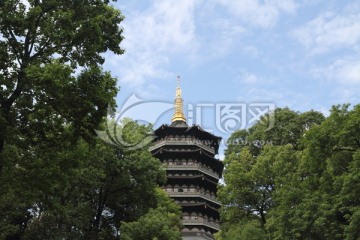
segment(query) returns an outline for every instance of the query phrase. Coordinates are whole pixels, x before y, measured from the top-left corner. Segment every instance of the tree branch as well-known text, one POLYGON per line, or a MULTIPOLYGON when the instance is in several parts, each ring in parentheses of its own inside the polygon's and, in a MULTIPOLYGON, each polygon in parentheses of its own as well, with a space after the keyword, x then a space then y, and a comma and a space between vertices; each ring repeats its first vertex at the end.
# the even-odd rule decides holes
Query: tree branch
POLYGON ((24 71, 25 70, 21 69, 18 75, 18 79, 17 84, 15 89, 8 99, 5 101, 4 102, 3 107, 3 111, 6 116, 10 111, 10 109, 12 105, 21 94, 21 93, 23 89, 23 77, 25 77, 24 71))
POLYGON ((16 46, 18 43, 14 34, 11 29, 7 29, 8 37, 9 37, 8 40, 9 44, 13 50, 14 53, 19 64, 20 65, 22 65, 22 62, 19 60, 23 58, 22 57, 21 55, 22 55, 18 50, 16 46))
MULTIPOLYGON (((43 10, 39 15, 36 20, 34 28, 34 34, 32 38, 31 44, 29 52, 29 58, 35 44, 36 34, 37 28, 39 27, 40 21, 44 16, 47 13, 56 8, 51 7, 50 8, 43 10)), ((49 41, 50 43, 50 39, 49 38, 46 42, 45 46, 41 49, 43 50, 46 46, 47 48, 49 41)), ((37 0, 35 5, 38 5, 39 3, 37 0)), ((29 30, 28 34, 30 32, 29 30)))
POLYGON ((334 151, 351 151, 355 152, 356 150, 357 149, 353 149, 349 147, 335 147, 331 150, 334 151))

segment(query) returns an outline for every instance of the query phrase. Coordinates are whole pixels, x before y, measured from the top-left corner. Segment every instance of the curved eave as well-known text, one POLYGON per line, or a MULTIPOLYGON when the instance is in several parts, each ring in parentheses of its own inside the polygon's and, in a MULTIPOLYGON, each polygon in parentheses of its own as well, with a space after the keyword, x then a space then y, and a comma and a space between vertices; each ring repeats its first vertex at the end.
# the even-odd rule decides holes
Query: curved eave
POLYGON ((205 202, 206 202, 215 206, 217 206, 217 208, 215 208, 214 206, 213 209, 219 211, 216 209, 218 208, 218 210, 221 206, 221 204, 217 199, 213 199, 203 195, 199 195, 197 194, 191 195, 187 194, 185 195, 177 193, 171 193, 173 194, 169 194, 170 198, 174 199, 178 201, 180 205, 182 205, 180 199, 200 199, 205 202))
POLYGON ((159 158, 162 154, 166 153, 172 155, 172 154, 177 155, 181 154, 186 155, 198 154, 197 156, 200 157, 206 156, 211 162, 210 163, 215 165, 215 168, 217 172, 218 172, 220 177, 222 176, 222 172, 224 167, 224 163, 220 160, 215 158, 206 152, 201 149, 187 150, 186 151, 182 150, 171 150, 164 148, 153 149, 152 154, 153 156, 159 158))
POLYGON ((199 126, 200 125, 195 125, 189 126, 180 124, 176 126, 172 125, 166 125, 164 124, 157 128, 154 132, 157 137, 162 137, 167 136, 173 134, 199 136, 199 140, 212 140, 213 144, 212 145, 214 148, 217 155, 218 152, 219 144, 222 138, 206 131, 199 126))
POLYGON ((182 167, 181 165, 179 166, 174 165, 170 166, 166 165, 164 169, 168 172, 166 173, 173 172, 179 172, 183 173, 184 171, 189 172, 196 173, 193 175, 197 175, 199 173, 203 174, 208 177, 209 177, 215 181, 218 182, 220 178, 219 179, 219 175, 211 172, 207 172, 207 170, 197 166, 191 167, 193 166, 186 166, 186 165, 182 167))
POLYGON ((182 223, 185 226, 201 226, 208 227, 208 228, 216 231, 220 231, 220 225, 218 224, 214 224, 207 221, 201 221, 203 222, 195 221, 189 221, 183 220, 182 223))
MULTIPOLYGON (((194 203, 185 203, 179 202, 179 204, 183 209, 184 212, 189 211, 196 211, 197 209, 200 210, 211 211, 214 217, 219 217, 219 210, 216 208, 210 205, 206 202, 194 203)), ((219 206, 221 206, 220 204, 219 206)))
POLYGON ((180 179, 184 180, 191 179, 191 180, 195 179, 199 179, 203 181, 206 181, 212 184, 216 185, 219 183, 212 180, 206 176, 202 174, 203 175, 191 176, 175 176, 167 175, 167 178, 170 179, 180 179))

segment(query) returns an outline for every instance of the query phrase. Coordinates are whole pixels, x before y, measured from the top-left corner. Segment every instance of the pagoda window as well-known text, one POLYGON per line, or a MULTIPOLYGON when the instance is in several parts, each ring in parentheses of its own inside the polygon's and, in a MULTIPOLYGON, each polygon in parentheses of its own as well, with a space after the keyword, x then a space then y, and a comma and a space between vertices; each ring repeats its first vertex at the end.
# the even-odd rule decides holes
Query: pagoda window
POLYGON ((181 187, 180 189, 179 187, 178 192, 184 192, 184 191, 181 187))
POLYGON ((196 219, 194 220, 198 219, 198 215, 196 213, 192 213, 191 215, 191 219, 196 219))

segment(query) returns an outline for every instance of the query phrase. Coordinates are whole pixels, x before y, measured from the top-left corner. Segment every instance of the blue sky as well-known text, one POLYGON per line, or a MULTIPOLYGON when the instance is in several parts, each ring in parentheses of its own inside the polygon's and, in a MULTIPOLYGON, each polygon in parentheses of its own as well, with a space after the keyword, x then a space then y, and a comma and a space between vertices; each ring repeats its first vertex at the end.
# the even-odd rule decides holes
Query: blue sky
MULTIPOLYGON (((175 94, 176 76, 180 74, 185 107, 189 104, 210 103, 243 103, 270 102, 279 107, 287 106, 301 112, 314 109, 327 114, 332 105, 345 103, 358 104, 360 99, 360 2, 341 0, 275 0, 271 1, 247 0, 183 0, 179 1, 163 0, 116 1, 115 6, 119 8, 126 18, 122 25, 125 38, 122 45, 126 51, 124 55, 118 56, 106 54, 105 69, 118 77, 121 90, 117 98, 119 107, 134 93, 145 101, 158 100, 172 102, 175 94)), ((163 115, 155 125, 170 123, 171 111, 163 115)), ((210 112, 203 123, 208 128, 216 128, 210 112)), ((230 135, 217 133, 226 138, 230 135)))

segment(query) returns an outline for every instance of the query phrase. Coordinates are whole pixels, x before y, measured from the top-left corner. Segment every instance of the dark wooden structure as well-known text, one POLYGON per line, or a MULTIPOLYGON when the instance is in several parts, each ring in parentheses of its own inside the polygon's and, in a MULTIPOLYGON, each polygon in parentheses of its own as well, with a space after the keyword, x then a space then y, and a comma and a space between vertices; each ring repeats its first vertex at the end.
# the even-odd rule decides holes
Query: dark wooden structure
POLYGON ((182 234, 184 240, 205 239, 214 239, 213 234, 219 231, 219 213, 220 203, 216 198, 217 185, 223 170, 223 163, 214 157, 218 152, 219 145, 221 138, 207 132, 197 125, 188 126, 183 111, 183 101, 181 95, 181 88, 178 86, 175 99, 175 112, 170 125, 161 125, 155 132, 156 137, 150 151, 156 157, 164 164, 167 174, 167 181, 164 187, 165 191, 182 207, 183 219, 183 227, 182 234))

